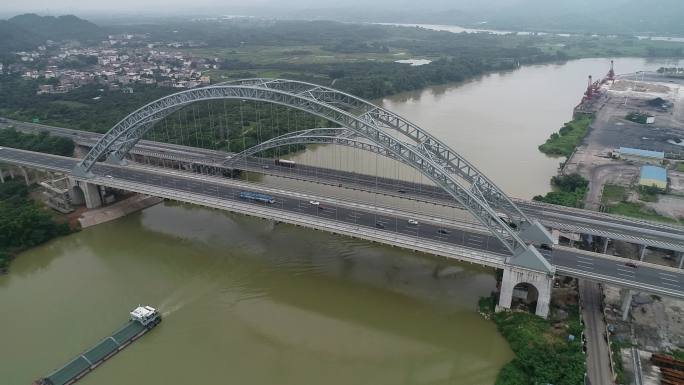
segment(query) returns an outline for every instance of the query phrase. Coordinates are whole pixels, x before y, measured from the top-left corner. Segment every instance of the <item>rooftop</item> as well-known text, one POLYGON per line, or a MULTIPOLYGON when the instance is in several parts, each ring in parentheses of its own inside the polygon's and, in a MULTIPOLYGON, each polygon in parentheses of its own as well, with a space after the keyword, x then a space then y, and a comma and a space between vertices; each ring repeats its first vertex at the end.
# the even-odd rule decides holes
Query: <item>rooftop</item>
POLYGON ((642 157, 646 158, 663 159, 665 155, 664 152, 647 150, 632 148, 624 147, 620 147, 619 152, 621 156, 626 155, 630 155, 642 157))
POLYGON ((667 182, 667 178, 666 169, 660 167, 654 166, 646 165, 641 167, 640 176, 641 179, 654 180, 665 182, 667 182))

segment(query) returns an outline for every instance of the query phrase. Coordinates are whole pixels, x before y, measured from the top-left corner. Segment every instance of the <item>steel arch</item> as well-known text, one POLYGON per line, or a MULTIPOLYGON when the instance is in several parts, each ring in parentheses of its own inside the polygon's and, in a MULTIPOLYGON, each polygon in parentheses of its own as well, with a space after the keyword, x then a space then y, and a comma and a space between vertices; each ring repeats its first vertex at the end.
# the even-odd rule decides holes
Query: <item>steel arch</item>
POLYGON ((534 259, 543 265, 542 270, 551 271, 552 267, 543 259, 533 247, 527 245, 515 230, 511 229, 487 203, 477 185, 466 187, 420 146, 399 141, 371 123, 337 107, 311 98, 305 93, 296 93, 254 85, 221 85, 192 89, 172 94, 147 104, 127 116, 104 135, 73 170, 74 175, 86 177, 97 160, 110 151, 116 143, 120 144, 109 158, 115 160, 123 159, 126 153, 140 139, 156 120, 160 119, 176 109, 194 102, 207 100, 232 99, 264 101, 300 110, 318 116, 345 127, 395 155, 396 159, 418 170, 446 191, 483 223, 514 255, 535 253, 534 259))
POLYGON ((288 145, 303 144, 333 144, 362 149, 366 151, 376 153, 395 160, 397 160, 393 153, 380 146, 358 139, 355 133, 345 128, 317 128, 291 132, 271 139, 251 147, 239 153, 234 154, 223 162, 223 166, 228 167, 235 167, 241 160, 257 153, 271 149, 288 145))
POLYGON ((310 98, 324 103, 339 106, 361 119, 373 124, 377 127, 393 130, 412 140, 421 152, 428 155, 432 160, 439 163, 448 172, 457 175, 471 185, 471 189, 478 191, 482 198, 498 211, 504 213, 517 224, 523 226, 533 223, 503 191, 473 165, 441 141, 425 130, 406 119, 390 111, 350 94, 331 88, 307 82, 283 79, 253 78, 226 82, 219 84, 235 84, 255 86, 272 89, 277 89, 299 95, 305 95, 310 98))

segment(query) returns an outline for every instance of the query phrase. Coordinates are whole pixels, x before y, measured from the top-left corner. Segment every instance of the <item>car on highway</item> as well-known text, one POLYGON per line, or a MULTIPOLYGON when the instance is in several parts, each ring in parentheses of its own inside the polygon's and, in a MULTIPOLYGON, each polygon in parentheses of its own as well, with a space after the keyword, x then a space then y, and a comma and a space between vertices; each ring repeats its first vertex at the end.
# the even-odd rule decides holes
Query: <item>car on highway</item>
POLYGON ((377 228, 384 229, 385 227, 385 225, 384 224, 380 222, 376 222, 375 225, 377 228))
POLYGON ((308 202, 310 203, 310 205, 316 206, 320 206, 320 202, 318 201, 312 200, 308 202))
POLYGON ((446 235, 450 234, 450 231, 447 230, 443 228, 439 228, 437 232, 440 234, 442 234, 446 235))
POLYGON ((111 175, 105 175, 106 178, 113 178, 113 176, 111 175))
POLYGON ((420 224, 414 219, 408 219, 408 221, 407 221, 409 225, 415 225, 413 226, 420 224))
POLYGON ((626 262, 628 263, 625 263, 625 266, 636 269, 637 268, 639 267, 634 263, 630 262, 626 262))
POLYGON ((400 189, 398 190, 396 191, 403 194, 406 193, 406 190, 400 189))
POLYGON ((549 244, 541 244, 540 247, 541 250, 552 251, 553 251, 552 245, 551 247, 549 244))
POLYGON ((263 165, 262 168, 265 169, 270 169, 270 166, 268 165, 263 165))

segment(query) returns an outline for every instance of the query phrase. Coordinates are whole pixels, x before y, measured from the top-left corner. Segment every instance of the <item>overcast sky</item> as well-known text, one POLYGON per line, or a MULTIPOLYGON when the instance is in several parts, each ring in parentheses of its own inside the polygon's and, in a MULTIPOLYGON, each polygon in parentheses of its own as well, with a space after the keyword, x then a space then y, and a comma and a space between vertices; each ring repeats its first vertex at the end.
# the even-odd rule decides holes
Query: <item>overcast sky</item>
MULTIPOLYGON (((399 9, 445 9, 459 7, 466 7, 482 5, 482 0, 423 0, 419 2, 412 0, 268 0, 112 0, 108 1, 100 0, 2 0, 3 5, 1 12, 6 13, 19 13, 32 12, 56 15, 68 13, 79 14, 103 11, 127 14, 132 14, 138 12, 170 13, 194 11, 198 13, 205 13, 213 11, 224 13, 232 9, 241 10, 249 9, 290 8, 294 7, 311 9, 322 8, 357 8, 361 10, 369 6, 376 7, 385 6, 395 11, 399 9)), ((514 3, 520 0, 486 0, 487 6, 491 6, 499 3, 514 3)))

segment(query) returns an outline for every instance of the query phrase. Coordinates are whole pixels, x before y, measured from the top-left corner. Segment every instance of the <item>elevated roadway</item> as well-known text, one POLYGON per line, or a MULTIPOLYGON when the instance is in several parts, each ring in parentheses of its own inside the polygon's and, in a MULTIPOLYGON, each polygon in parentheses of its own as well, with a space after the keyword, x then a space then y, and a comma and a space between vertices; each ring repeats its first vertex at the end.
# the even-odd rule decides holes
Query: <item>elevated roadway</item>
MULTIPOLYGON (((673 226, 586 210, 559 206, 519 199, 513 199, 524 213, 539 220, 545 226, 562 231, 619 240, 645 246, 684 252, 684 227, 673 226)), ((251 172, 324 184, 377 193, 439 205, 458 207, 458 203, 442 189, 436 186, 388 178, 378 178, 374 176, 299 164, 294 168, 276 165, 273 159, 263 158, 249 158, 238 162, 234 167, 251 172)), ((145 156, 161 161, 172 161, 218 169, 230 154, 225 152, 143 140, 130 151, 134 155, 145 156)), ((90 147, 99 140, 102 134, 16 121, 0 119, 0 127, 12 126, 24 132, 34 132, 47 131, 52 134, 71 138, 79 145, 90 147)))
MULTIPOLYGON (((401 210, 321 197, 301 192, 270 188, 247 182, 166 169, 131 166, 116 166, 98 163, 94 168, 95 178, 84 180, 86 182, 227 210, 356 237, 391 245, 498 268, 502 267, 510 254, 497 238, 470 224, 419 217, 419 225, 410 225, 407 220, 417 218, 418 214, 401 210), (239 191, 257 191, 272 195, 276 202, 272 205, 249 202, 239 199, 239 191), (312 200, 319 201, 320 205, 310 204, 312 200)), ((544 257, 555 266, 558 274, 602 282, 626 288, 684 299, 684 270, 636 261, 637 268, 627 266, 625 259, 564 247, 555 247, 553 251, 543 251, 544 257)), ((0 149, 0 162, 60 173, 69 174, 78 159, 6 148, 0 149)))

